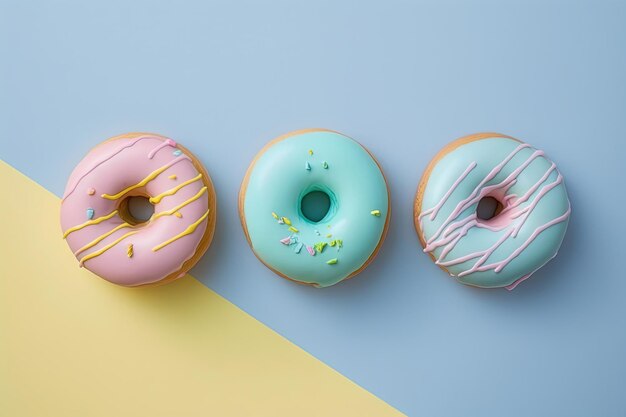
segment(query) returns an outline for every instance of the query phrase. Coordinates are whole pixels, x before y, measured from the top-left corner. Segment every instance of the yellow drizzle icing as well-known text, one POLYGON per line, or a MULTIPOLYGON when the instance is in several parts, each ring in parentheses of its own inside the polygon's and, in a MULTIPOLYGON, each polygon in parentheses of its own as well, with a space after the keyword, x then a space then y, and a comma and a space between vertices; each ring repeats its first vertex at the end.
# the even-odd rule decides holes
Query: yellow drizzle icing
POLYGON ((115 195, 103 194, 100 197, 111 200, 115 200, 119 198, 128 192, 134 189, 141 187, 145 185, 156 177, 161 173, 172 166, 172 163, 169 163, 164 166, 154 171, 138 183, 130 186, 116 194, 115 195))
POLYGON ((152 251, 157 251, 180 238, 193 233, 200 223, 207 218, 210 210, 207 210, 198 220, 188 226, 183 232, 152 248, 152 251))
POLYGON ((100 223, 111 218, 117 214, 119 210, 114 210, 114 211, 104 216, 99 217, 95 219, 93 219, 81 224, 70 228, 64 233, 63 238, 65 239, 69 234, 73 232, 81 229, 87 226, 100 223))
POLYGON ((175 187, 149 199, 149 202, 155 204, 160 202, 164 197, 175 194, 176 192, 185 186, 198 180, 202 177, 201 173, 195 177, 182 183, 175 187))
POLYGON ((151 220, 154 220, 162 216, 176 214, 180 209, 192 202, 198 199, 207 191, 207 187, 205 186, 196 194, 187 200, 175 207, 169 210, 158 213, 153 216, 151 220))
MULTIPOLYGON (((207 187, 205 186, 196 194, 189 199, 177 206, 169 210, 161 212, 153 216, 151 220, 154 220, 162 216, 169 215, 174 215, 179 218, 182 218, 182 214, 177 211, 199 198, 207 191, 207 187)), ((76 251, 75 256, 94 246, 120 229, 133 226, 128 223, 122 223, 111 230, 99 236, 87 244, 76 251)), ((64 236, 65 237, 73 231, 77 230, 90 224, 96 224, 112 217, 117 213, 117 210, 108 215, 92 220, 68 230, 64 236)), ((122 239, 136 232, 131 232, 124 235, 117 240, 98 251, 87 256, 81 260, 81 264, 94 256, 98 256, 108 250, 122 239)), ((132 257, 133 255, 132 245, 130 245, 128 251, 128 257, 132 257)), ((189 233, 193 232, 194 228, 189 233)), ((202 175, 200 174, 196 179, 202 175)))
POLYGON ((108 232, 101 235, 84 246, 79 249, 75 252, 75 256, 76 256, 80 253, 94 246, 104 239, 112 234, 118 230, 119 230, 126 227, 131 227, 133 226, 128 223, 124 223, 117 226, 113 229, 108 232))
POLYGON ((80 260, 79 263, 82 266, 86 261, 96 257, 102 254, 119 243, 120 242, 127 237, 135 234, 139 232, 140 231, 132 231, 130 232, 125 234, 110 244, 104 247, 99 250, 87 255, 80 260))

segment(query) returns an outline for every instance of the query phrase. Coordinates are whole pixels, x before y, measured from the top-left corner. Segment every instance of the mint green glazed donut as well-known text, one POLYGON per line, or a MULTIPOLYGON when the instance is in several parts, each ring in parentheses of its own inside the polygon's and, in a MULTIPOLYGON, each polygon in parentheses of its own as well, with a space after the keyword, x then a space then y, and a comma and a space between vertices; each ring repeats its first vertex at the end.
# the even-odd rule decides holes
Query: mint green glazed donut
POLYGON ((248 241, 255 255, 269 268, 279 275, 294 281, 319 287, 330 286, 357 274, 374 258, 384 239, 390 215, 390 201, 386 181, 380 168, 373 156, 357 142, 337 132, 321 129, 309 129, 293 132, 275 139, 259 152, 248 169, 240 190, 239 207, 241 222, 248 241), (322 219, 312 219, 303 212, 303 198, 313 192, 325 194, 330 205, 322 219))
POLYGON ((445 147, 431 162, 421 180, 416 197, 414 213, 415 226, 425 252, 430 254, 435 263, 463 284, 487 288, 504 287, 511 290, 556 256, 567 229, 571 208, 563 178, 556 165, 539 150, 508 136, 494 133, 482 133, 461 138, 445 147), (477 207, 485 198, 497 202, 497 208, 488 218, 482 218, 477 207))

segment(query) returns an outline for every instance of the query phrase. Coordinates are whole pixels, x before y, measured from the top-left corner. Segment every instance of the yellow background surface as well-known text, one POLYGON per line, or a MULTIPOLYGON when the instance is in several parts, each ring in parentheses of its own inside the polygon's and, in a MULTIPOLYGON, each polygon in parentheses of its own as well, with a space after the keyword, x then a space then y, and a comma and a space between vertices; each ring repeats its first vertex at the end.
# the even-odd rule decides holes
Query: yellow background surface
POLYGON ((382 416, 401 415, 398 411, 341 375, 236 307, 190 276, 168 285, 151 288, 130 289, 114 286, 79 267, 61 236, 58 216, 60 199, 0 160, 0 186, 2 190, 0 219, 0 416, 327 416, 382 416))

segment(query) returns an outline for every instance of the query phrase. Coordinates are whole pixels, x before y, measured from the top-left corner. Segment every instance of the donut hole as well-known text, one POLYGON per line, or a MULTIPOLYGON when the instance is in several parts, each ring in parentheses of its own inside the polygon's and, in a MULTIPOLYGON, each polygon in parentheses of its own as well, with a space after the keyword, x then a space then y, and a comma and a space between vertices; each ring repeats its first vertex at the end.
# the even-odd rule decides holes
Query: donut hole
POLYGON ((154 205, 150 202, 148 197, 141 195, 136 196, 130 196, 123 199, 120 204, 118 211, 121 218, 126 222, 132 225, 138 225, 146 222, 151 218, 154 213, 154 205))
POLYGON ((303 196, 300 201, 300 212, 304 218, 313 223, 318 223, 327 216, 331 207, 331 198, 327 192, 319 189, 315 189, 310 191, 303 196))
POLYGON ((484 221, 488 221, 494 218, 503 210, 503 206, 501 202, 497 199, 491 196, 487 196, 480 199, 476 209, 476 214, 478 219, 484 221))

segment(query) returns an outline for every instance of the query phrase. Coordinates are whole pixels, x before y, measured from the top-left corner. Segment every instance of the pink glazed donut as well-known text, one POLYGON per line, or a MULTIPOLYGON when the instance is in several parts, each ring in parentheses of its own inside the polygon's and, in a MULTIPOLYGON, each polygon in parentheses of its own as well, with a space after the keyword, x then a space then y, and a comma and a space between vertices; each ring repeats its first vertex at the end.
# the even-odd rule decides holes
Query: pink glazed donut
POLYGON ((61 224, 64 238, 82 266, 108 281, 125 286, 137 286, 166 283, 183 276, 199 259, 210 245, 216 222, 216 198, 211 179, 202 165, 190 152, 169 138, 149 133, 131 133, 111 138, 92 149, 73 171, 68 181, 61 206, 61 224), (139 220, 130 213, 129 202, 132 197, 143 197, 153 205, 154 212, 148 220, 139 220))

